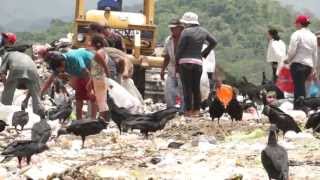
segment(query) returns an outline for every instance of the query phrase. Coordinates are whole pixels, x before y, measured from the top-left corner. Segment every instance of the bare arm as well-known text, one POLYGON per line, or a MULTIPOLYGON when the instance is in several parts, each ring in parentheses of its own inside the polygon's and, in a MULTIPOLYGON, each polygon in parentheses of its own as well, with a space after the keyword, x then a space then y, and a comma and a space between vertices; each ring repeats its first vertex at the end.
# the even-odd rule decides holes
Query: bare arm
POLYGON ((213 35, 211 35, 208 31, 207 33, 207 37, 206 39, 209 43, 206 49, 205 48, 203 52, 202 50, 201 56, 202 54, 202 57, 206 58, 208 56, 212 49, 216 47, 217 43, 217 41, 213 35))
POLYGON ((164 55, 164 60, 161 71, 160 75, 162 80, 164 80, 164 72, 168 65, 170 61, 170 58, 168 54, 164 55))
POLYGON ((43 93, 46 92, 53 82, 55 78, 55 76, 53 73, 45 82, 43 86, 40 91, 40 96, 43 96, 43 93))
POLYGON ((103 68, 106 75, 108 77, 110 76, 108 66, 107 68, 106 56, 105 52, 102 50, 98 50, 95 55, 94 60, 103 68))

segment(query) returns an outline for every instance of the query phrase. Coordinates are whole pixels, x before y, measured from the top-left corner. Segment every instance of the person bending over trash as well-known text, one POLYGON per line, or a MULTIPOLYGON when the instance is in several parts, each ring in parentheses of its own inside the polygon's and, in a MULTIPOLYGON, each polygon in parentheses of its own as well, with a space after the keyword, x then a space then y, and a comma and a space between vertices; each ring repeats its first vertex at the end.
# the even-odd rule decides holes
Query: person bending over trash
POLYGON ((90 45, 95 53, 95 55, 92 61, 91 62, 90 80, 87 89, 90 93, 92 90, 94 94, 96 99, 96 103, 99 111, 99 119, 101 119, 105 121, 109 121, 108 113, 109 109, 107 103, 106 104, 107 92, 107 85, 105 79, 109 74, 107 64, 108 58, 108 54, 104 51, 106 51, 104 47, 106 46, 105 40, 104 40, 103 36, 98 34, 94 34, 91 39, 90 41, 90 45))
MULTIPOLYGON (((78 120, 82 119, 82 113, 83 101, 89 101, 93 104, 95 104, 95 100, 94 95, 89 93, 86 88, 90 78, 90 63, 94 56, 94 54, 88 50, 84 48, 79 49, 71 50, 64 54, 56 51, 48 52, 44 60, 49 64, 50 68, 53 72, 52 74, 45 83, 41 90, 41 96, 48 89, 56 77, 60 78, 65 79, 71 76, 71 80, 69 82, 70 86, 75 90, 76 106, 76 116, 78 120)), ((91 118, 96 119, 96 106, 91 106, 91 118)))
POLYGON ((15 89, 29 89, 28 94, 26 98, 23 102, 23 105, 26 109, 30 95, 32 98, 33 112, 39 115, 39 111, 43 108, 40 101, 40 77, 37 71, 36 65, 30 56, 20 52, 14 51, 12 52, 7 52, 2 56, 3 60, 0 69, 0 78, 4 85, 4 90, 2 94, 1 100, 2 104, 7 105, 12 105, 15 89), (9 72, 8 77, 7 74, 8 70, 9 72))

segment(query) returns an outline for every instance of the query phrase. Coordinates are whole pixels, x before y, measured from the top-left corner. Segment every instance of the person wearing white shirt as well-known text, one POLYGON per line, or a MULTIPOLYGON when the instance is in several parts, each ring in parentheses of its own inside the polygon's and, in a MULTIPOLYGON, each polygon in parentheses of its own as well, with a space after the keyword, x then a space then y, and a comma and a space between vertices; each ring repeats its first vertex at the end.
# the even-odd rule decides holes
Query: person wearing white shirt
POLYGON ((294 109, 299 109, 296 103, 296 99, 301 96, 306 97, 306 90, 305 85, 306 81, 310 75, 314 75, 318 74, 317 70, 318 68, 317 41, 316 36, 308 28, 310 21, 309 17, 301 15, 297 17, 295 24, 297 31, 292 34, 288 51, 288 56, 284 63, 290 64, 290 69, 294 85, 294 109))
POLYGON ((270 63, 271 63, 273 74, 273 81, 275 82, 277 78, 277 73, 282 63, 282 60, 285 58, 286 54, 286 47, 285 43, 281 40, 277 30, 275 29, 269 29, 267 35, 269 41, 267 53, 267 62, 270 63))
POLYGON ((183 27, 179 20, 180 19, 172 19, 170 23, 169 22, 169 26, 171 33, 171 35, 166 39, 163 54, 164 60, 160 75, 162 80, 164 80, 165 78, 165 71, 167 68, 167 78, 166 76, 164 95, 165 93, 165 100, 168 108, 169 107, 175 107, 176 103, 176 97, 179 96, 181 100, 180 109, 182 113, 184 111, 184 107, 183 94, 181 81, 179 75, 176 71, 176 64, 175 53, 176 47, 182 31, 183 31, 183 27))
MULTIPOLYGON (((214 77, 216 62, 214 49, 213 51, 212 49, 206 58, 203 58, 203 68, 205 72, 207 72, 210 85, 210 91, 212 91, 214 87, 214 77)), ((207 47, 206 43, 205 45, 204 43, 202 50, 206 49, 207 47)))

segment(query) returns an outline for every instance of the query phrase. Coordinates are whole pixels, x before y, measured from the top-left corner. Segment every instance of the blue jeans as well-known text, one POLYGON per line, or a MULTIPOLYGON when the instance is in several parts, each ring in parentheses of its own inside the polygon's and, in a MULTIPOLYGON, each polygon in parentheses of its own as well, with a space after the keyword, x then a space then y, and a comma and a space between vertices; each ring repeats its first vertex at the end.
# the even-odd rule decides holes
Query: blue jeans
POLYGON ((174 107, 176 104, 176 96, 180 96, 181 100, 181 104, 180 108, 183 113, 184 109, 184 105, 183 94, 182 86, 180 78, 176 77, 167 76, 165 83, 165 100, 168 108, 169 107, 174 107))

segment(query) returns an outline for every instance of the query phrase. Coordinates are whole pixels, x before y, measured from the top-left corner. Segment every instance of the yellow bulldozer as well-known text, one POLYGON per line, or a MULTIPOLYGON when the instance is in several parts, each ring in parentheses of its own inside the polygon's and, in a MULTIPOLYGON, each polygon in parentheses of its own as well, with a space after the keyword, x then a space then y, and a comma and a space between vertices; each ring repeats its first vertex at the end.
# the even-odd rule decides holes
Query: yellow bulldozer
POLYGON ((75 12, 73 44, 76 47, 84 46, 86 42, 88 34, 88 25, 93 22, 107 24, 112 29, 121 35, 124 40, 129 58, 135 66, 133 78, 140 92, 144 95, 145 83, 145 69, 149 67, 161 67, 164 58, 152 56, 156 47, 156 43, 157 27, 154 23, 155 9, 155 0, 143 0, 143 12, 139 13, 115 11, 109 8, 102 10, 93 9, 86 12, 85 9, 85 0, 76 0, 75 12))

